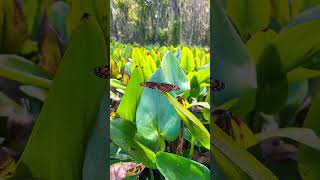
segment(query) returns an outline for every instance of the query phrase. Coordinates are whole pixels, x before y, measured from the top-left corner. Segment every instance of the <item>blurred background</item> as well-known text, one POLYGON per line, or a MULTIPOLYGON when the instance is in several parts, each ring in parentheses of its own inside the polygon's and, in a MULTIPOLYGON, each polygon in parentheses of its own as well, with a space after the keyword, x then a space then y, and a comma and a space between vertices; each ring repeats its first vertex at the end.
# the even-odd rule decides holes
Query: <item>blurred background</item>
POLYGON ((130 0, 110 0, 111 10, 111 20, 110 24, 111 38, 124 43, 131 43, 136 42, 140 44, 154 44, 156 43, 160 45, 176 45, 181 44, 190 46, 193 45, 205 46, 209 47, 210 27, 209 29, 210 12, 209 14, 210 8, 209 0, 130 0))
MULTIPOLYGON (((71 0, 1 0, 0 3, 0 105, 0 178, 7 174, 6 169, 11 162, 17 161, 23 151, 36 120, 41 110, 63 56, 71 41, 71 37, 82 17, 85 12, 95 16, 103 33, 104 39, 106 41, 109 33, 107 26, 109 22, 107 1, 94 1, 79 2, 71 0)), ((101 60, 108 58, 100 56, 101 60)))

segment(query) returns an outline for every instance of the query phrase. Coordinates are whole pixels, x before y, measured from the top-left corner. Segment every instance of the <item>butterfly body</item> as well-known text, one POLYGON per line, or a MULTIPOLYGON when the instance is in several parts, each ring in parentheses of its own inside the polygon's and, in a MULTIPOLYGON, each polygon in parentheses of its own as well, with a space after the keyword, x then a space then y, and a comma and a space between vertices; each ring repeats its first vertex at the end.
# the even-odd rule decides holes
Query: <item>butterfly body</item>
POLYGON ((148 82, 143 82, 139 84, 142 85, 140 86, 147 87, 153 89, 158 89, 164 92, 169 92, 173 90, 180 90, 180 88, 178 86, 170 84, 164 83, 148 82))
POLYGON ((233 131, 232 122, 233 120, 240 129, 242 125, 242 121, 230 111, 226 110, 218 109, 216 110, 214 110, 211 115, 212 115, 212 119, 214 123, 215 123, 224 131, 230 136, 235 139, 235 135, 233 131))
POLYGON ((225 84, 221 81, 215 79, 211 79, 210 82, 210 89, 214 92, 220 91, 224 89, 225 88, 225 84))
POLYGON ((95 68, 95 72, 96 76, 100 77, 101 78, 105 78, 103 79, 107 78, 110 78, 110 68, 107 64, 106 66, 102 66, 98 67, 95 68))
POLYGON ((92 14, 86 13, 85 12, 81 18, 81 20, 87 20, 91 15, 92 14))
POLYGON ((170 84, 164 83, 160 83, 160 86, 159 84, 158 89, 165 92, 169 92, 173 90, 180 90, 180 88, 178 86, 170 84))
POLYGON ((142 85, 140 86, 147 87, 153 89, 154 89, 158 88, 159 84, 155 82, 143 82, 139 84, 142 85))

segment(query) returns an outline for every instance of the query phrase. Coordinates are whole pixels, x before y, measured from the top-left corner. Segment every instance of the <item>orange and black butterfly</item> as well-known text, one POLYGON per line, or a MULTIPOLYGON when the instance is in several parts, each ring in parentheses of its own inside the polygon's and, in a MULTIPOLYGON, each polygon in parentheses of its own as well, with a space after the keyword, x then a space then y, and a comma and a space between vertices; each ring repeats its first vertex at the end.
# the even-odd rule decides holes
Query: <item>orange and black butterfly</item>
POLYGON ((210 82, 210 87, 211 91, 215 92, 223 90, 225 88, 225 84, 224 83, 220 81, 215 79, 211 79, 210 82))
POLYGON ((159 84, 158 89, 165 92, 169 92, 173 90, 180 90, 180 88, 178 86, 170 84, 162 83, 160 83, 160 86, 159 84))
POLYGON ((96 76, 100 77, 101 78, 110 78, 110 68, 107 64, 106 66, 102 66, 98 67, 95 68, 95 72, 96 76))
POLYGON ((235 137, 232 126, 232 120, 240 127, 241 127, 242 120, 241 122, 240 118, 236 117, 232 112, 227 110, 217 109, 218 110, 214 110, 211 115, 212 115, 213 122, 215 123, 224 131, 230 136, 233 138, 235 138, 235 137))
POLYGON ((158 83, 154 82, 143 82, 139 84, 142 85, 140 86, 147 87, 152 89, 156 89, 159 85, 158 83))
POLYGON ((178 86, 170 84, 164 83, 148 82, 143 82, 139 84, 142 86, 147 87, 153 89, 158 89, 165 92, 169 92, 173 90, 180 90, 180 88, 178 86))

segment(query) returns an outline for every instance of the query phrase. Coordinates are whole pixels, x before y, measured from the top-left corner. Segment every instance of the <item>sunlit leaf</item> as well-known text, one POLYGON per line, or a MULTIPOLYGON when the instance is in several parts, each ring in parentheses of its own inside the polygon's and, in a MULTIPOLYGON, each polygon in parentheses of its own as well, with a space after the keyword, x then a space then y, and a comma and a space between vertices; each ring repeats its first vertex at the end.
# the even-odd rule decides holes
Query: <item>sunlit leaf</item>
POLYGON ((209 180, 210 178, 210 173, 209 169, 205 166, 197 162, 174 154, 163 152, 158 152, 156 156, 156 163, 159 170, 163 176, 167 179, 196 179, 209 180))
POLYGON ((75 31, 71 41, 56 75, 48 97, 45 102, 25 149, 18 163, 15 176, 18 177, 38 177, 42 179, 53 180, 61 179, 62 180, 78 180, 82 178, 83 162, 84 156, 89 134, 94 126, 99 108, 101 99, 106 88, 106 81, 100 79, 94 75, 93 69, 101 64, 105 64, 103 57, 108 57, 103 35, 97 23, 92 17, 80 23, 75 31), (84 52, 83 48, 87 49, 84 52))

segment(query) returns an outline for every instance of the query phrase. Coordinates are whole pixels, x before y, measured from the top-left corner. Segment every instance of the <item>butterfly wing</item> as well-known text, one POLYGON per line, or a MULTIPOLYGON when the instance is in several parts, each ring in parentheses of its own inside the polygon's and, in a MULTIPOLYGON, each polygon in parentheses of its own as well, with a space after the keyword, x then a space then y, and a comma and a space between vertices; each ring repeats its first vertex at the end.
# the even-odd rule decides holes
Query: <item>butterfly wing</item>
POLYGON ((110 78, 110 67, 106 65, 107 66, 103 66, 97 67, 95 68, 95 72, 96 76, 100 77, 101 78, 110 78))
POLYGON ((164 83, 160 83, 159 87, 158 87, 161 91, 168 92, 172 91, 173 90, 180 90, 180 88, 178 86, 170 84, 164 83))
POLYGON ((210 89, 214 92, 220 91, 224 89, 225 88, 225 84, 224 83, 220 81, 215 79, 211 79, 210 82, 210 89))
POLYGON ((154 82, 143 82, 139 84, 142 85, 140 86, 147 87, 153 89, 154 89, 158 87, 158 83, 154 82))

